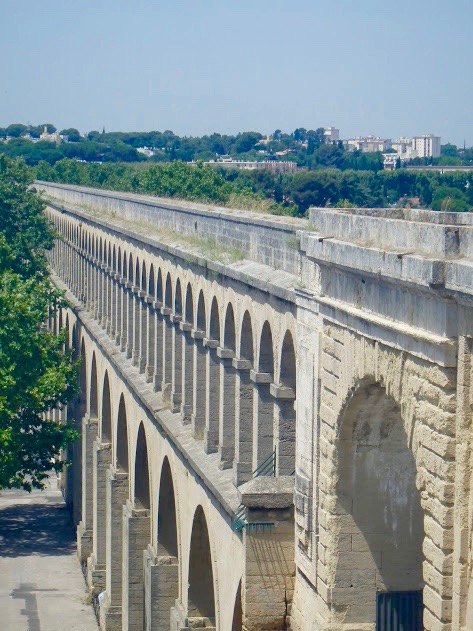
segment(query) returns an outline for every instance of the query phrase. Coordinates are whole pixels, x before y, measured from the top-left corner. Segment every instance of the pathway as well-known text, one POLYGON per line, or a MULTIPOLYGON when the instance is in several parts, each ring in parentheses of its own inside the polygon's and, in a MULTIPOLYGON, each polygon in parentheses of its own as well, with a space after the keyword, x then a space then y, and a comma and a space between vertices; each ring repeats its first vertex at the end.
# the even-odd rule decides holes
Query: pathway
POLYGON ((69 515, 60 493, 57 489, 56 478, 52 477, 46 491, 34 491, 30 494, 23 491, 12 490, 0 492, 0 630, 8 631, 97 631, 97 625, 92 608, 88 603, 85 585, 76 554, 74 531, 70 522, 69 515))

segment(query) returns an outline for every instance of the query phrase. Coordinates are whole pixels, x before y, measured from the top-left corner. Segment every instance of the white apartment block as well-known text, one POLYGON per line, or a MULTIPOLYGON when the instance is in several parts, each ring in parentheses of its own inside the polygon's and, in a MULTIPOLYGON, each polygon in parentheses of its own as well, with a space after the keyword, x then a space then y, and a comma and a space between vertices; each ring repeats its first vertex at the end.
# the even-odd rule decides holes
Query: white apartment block
POLYGON ((324 140, 326 144, 337 143, 340 139, 340 130, 334 127, 329 127, 324 129, 324 140))
POLYGON ((412 142, 412 149, 416 152, 418 158, 433 157, 440 157, 441 138, 432 134, 424 134, 422 135, 413 137, 412 142))
POLYGON ((349 151, 357 150, 364 153, 373 152, 384 152, 391 148, 392 144, 391 139, 385 139, 371 135, 363 137, 356 137, 343 142, 349 151))

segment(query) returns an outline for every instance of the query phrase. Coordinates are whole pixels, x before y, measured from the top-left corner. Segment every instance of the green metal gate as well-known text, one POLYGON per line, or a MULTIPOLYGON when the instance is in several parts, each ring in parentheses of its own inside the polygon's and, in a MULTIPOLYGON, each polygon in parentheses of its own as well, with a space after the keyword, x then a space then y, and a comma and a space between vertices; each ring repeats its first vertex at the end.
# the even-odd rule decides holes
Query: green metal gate
POLYGON ((423 608, 422 597, 422 591, 408 591, 404 592, 381 592, 377 594, 377 616, 376 631, 422 631, 422 612, 423 608))

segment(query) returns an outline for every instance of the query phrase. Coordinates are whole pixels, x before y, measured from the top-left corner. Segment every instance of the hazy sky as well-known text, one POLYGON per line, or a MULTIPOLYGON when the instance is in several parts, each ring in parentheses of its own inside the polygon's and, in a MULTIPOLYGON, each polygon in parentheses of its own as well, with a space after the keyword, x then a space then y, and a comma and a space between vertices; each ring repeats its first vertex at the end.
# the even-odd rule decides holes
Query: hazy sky
POLYGON ((251 129, 266 132, 333 125, 340 128, 343 137, 372 133, 390 137, 430 132, 442 135, 442 142, 473 145, 473 1, 467 0, 321 0, 77 0, 0 0, 0 127, 13 122, 52 122, 60 129, 71 126, 87 131, 104 127, 108 130, 172 130, 181 135, 198 135, 215 131, 230 133, 251 129))

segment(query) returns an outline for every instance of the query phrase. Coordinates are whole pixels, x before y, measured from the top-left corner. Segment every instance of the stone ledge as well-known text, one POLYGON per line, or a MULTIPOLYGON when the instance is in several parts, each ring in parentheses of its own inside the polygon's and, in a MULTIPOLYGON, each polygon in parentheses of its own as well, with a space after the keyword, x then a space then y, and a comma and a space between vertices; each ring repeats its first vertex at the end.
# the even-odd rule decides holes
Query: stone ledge
POLYGON ((237 488, 241 502, 245 507, 252 508, 278 509, 287 508, 293 505, 294 485, 294 476, 288 476, 272 477, 266 476, 260 476, 249 481, 237 488))

